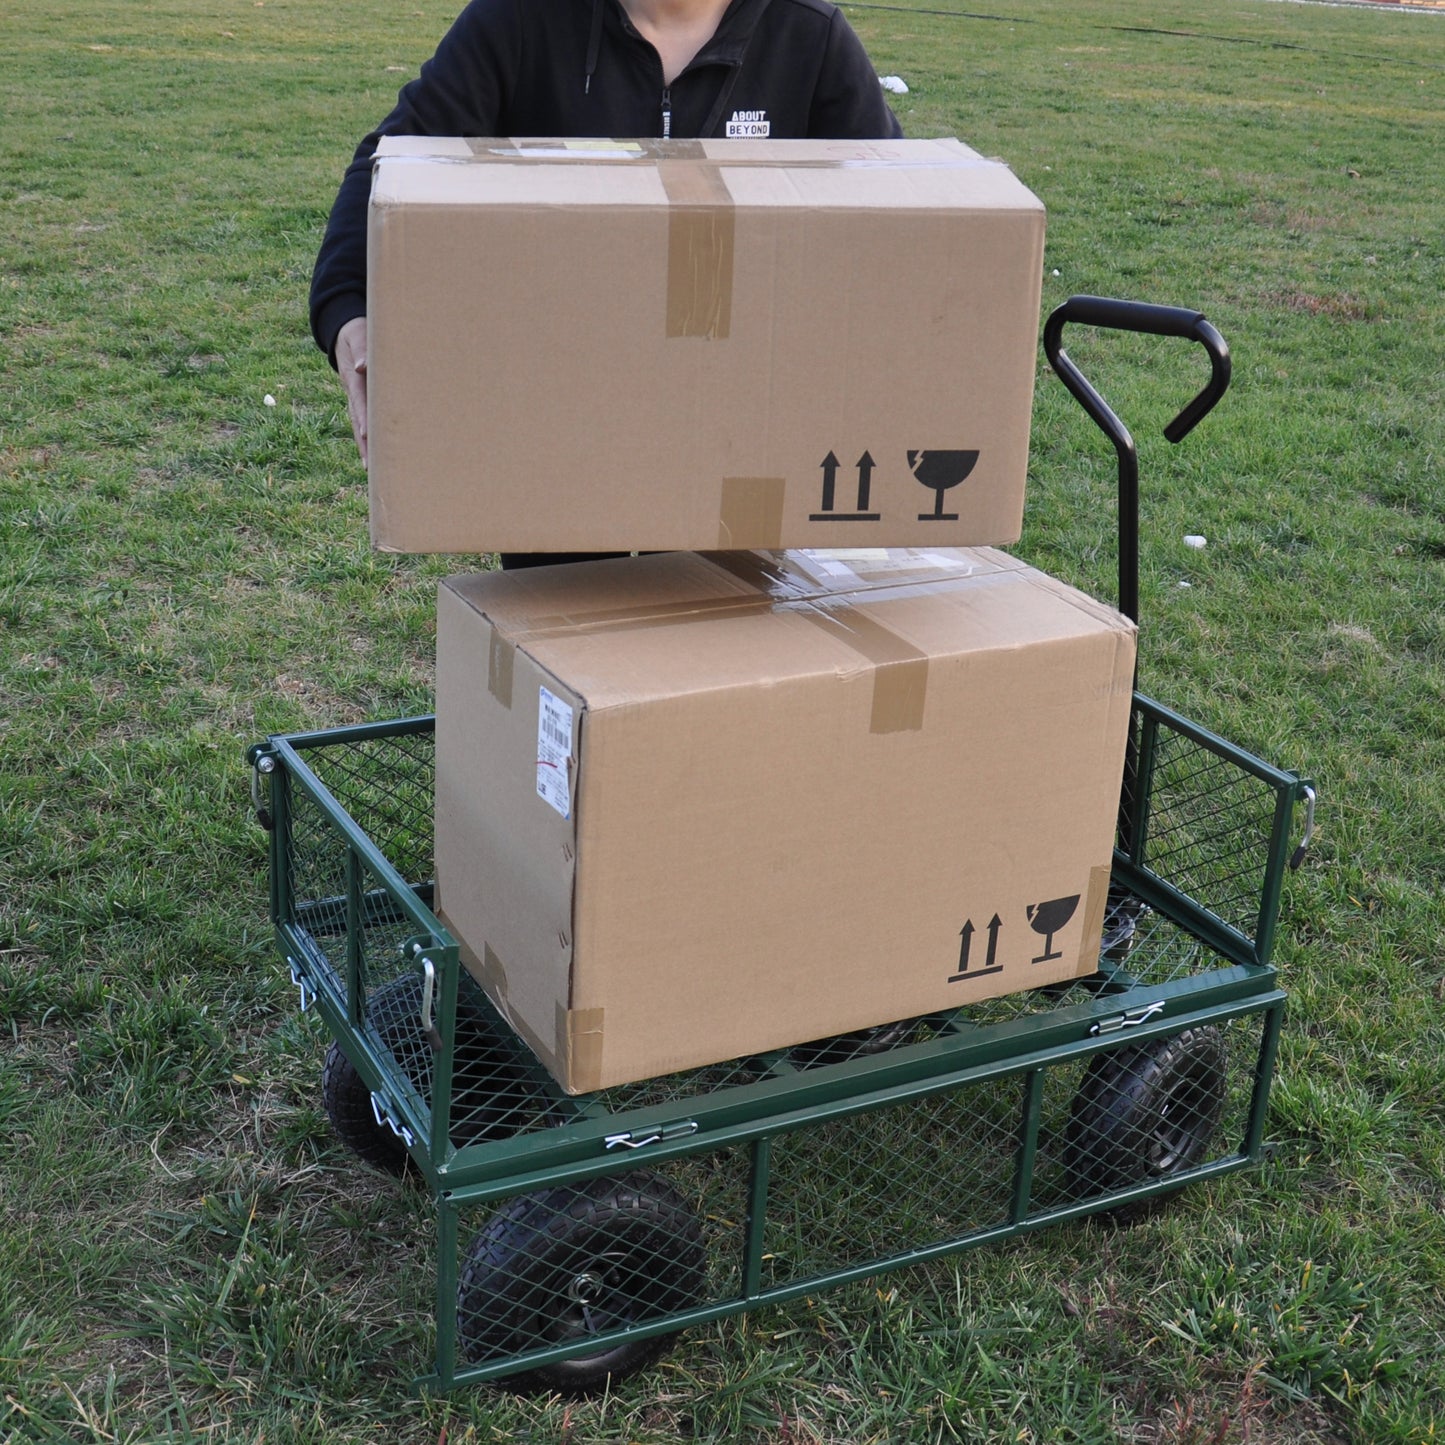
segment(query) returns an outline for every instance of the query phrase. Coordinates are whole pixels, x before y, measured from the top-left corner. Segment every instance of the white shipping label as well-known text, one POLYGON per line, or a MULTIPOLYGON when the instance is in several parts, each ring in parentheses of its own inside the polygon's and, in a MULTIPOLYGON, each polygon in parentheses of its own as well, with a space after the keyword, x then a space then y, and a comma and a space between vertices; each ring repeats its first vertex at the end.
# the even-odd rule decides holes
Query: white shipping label
POLYGON ((573 708, 542 686, 539 691, 539 712, 537 750, 537 794, 552 806, 563 818, 569 818, 571 809, 571 773, 573 708))

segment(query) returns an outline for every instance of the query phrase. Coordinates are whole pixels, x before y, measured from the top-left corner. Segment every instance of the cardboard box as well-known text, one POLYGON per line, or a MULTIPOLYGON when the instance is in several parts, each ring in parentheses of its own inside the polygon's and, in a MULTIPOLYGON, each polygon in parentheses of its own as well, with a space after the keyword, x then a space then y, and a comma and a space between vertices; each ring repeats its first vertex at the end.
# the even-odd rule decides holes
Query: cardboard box
POLYGON ((1004 554, 985 550, 941 553, 663 555, 448 579, 439 595, 436 854, 439 908, 488 994, 566 1089, 576 1093, 866 1027, 1088 973, 1097 965, 1131 696, 1135 630, 1120 614, 1004 554))
POLYGON ((747 141, 584 143, 385 138, 374 168, 369 237, 369 419, 372 540, 382 549, 418 552, 1000 545, 1020 536, 1040 307, 1044 218, 1042 205, 1007 169, 955 141, 841 142, 747 141))

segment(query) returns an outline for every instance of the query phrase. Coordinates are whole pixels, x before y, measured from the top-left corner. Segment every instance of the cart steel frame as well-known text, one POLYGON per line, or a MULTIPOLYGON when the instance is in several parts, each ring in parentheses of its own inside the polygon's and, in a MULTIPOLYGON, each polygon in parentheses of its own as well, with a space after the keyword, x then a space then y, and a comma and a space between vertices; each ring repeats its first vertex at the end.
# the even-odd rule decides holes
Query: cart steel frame
MULTIPOLYGON (((621 1372, 651 1358, 656 1340, 680 1329, 1106 1210, 1118 1212, 1259 1160, 1285 999, 1270 960, 1284 874, 1308 846, 1315 797, 1310 786, 1136 692, 1119 818, 1110 914, 1099 971, 1089 978, 881 1029, 579 1097, 565 1096, 490 1007, 432 909, 432 718, 268 737, 249 751, 257 816, 270 830, 270 905, 278 947, 306 1007, 317 1007, 333 1040, 327 1090, 351 1081, 350 1141, 367 1157, 420 1171, 436 1209, 435 1363, 417 1384, 442 1390, 508 1375, 563 1388, 593 1384, 587 1361, 621 1372), (1299 807, 1307 809, 1301 844, 1291 853, 1299 807), (464 1236, 474 1216, 485 1226, 470 1246, 464 1236), (356 1096, 373 1112, 356 1120, 356 1096)), ((1165 431, 1176 442, 1209 410, 1228 383, 1228 349, 1199 313, 1077 296, 1049 317, 1044 340, 1050 362, 1120 455, 1120 606, 1137 619, 1137 467, 1132 439, 1060 346, 1067 322, 1196 339, 1211 354, 1211 382, 1165 431)))

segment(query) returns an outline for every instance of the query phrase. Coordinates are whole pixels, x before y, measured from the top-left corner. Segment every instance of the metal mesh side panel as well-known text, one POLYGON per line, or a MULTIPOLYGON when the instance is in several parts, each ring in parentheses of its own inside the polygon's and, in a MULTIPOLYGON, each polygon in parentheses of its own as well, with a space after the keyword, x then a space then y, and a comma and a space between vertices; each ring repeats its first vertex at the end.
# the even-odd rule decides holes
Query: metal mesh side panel
POLYGON ((734 1086, 755 1082, 763 1073, 762 1067, 754 1060, 737 1060, 717 1065, 617 1086, 592 1096, 604 1105, 608 1112, 618 1114, 645 1107, 675 1103, 721 1091, 734 1086))
POLYGON ((1142 789, 1146 806, 1142 834, 1130 837, 1131 826, 1125 823, 1119 843, 1140 865, 1248 938, 1253 938, 1258 924, 1276 812, 1277 788, 1240 765, 1147 713, 1136 714, 1135 734, 1145 772, 1139 778, 1125 779, 1125 814, 1136 814, 1142 789))
POLYGON ((295 923, 312 948, 312 964, 323 964, 335 988, 343 987, 347 925, 347 862, 351 851, 318 804, 299 786, 290 787, 289 828, 285 858, 289 894, 294 901, 295 923))
POLYGON ((1008 1222, 1021 1114, 1020 1080, 1016 1078, 970 1086, 783 1136, 774 1142, 764 1261, 764 1284, 781 1285, 957 1239, 1008 1222))
POLYGON ((366 937, 368 966, 364 976, 365 993, 364 1012, 366 1033, 384 1049, 391 1062, 388 1071, 394 1080, 404 1080, 418 1097, 425 1121, 432 1106, 435 1054, 421 1026, 422 979, 403 959, 400 952, 400 936, 389 950, 369 929, 366 937))
MULTIPOLYGON (((451 1142, 457 1147, 494 1141, 566 1121, 570 1114, 543 1070, 495 1012, 470 977, 464 973, 459 981, 456 1021, 453 1035, 449 1125, 451 1142)), ((414 970, 405 967, 394 977, 368 989, 366 1011, 368 1034, 388 1051, 393 1077, 405 1079, 428 1112, 432 1108, 437 1055, 421 1023, 422 980, 414 970)))
POLYGON ((321 783, 334 795, 344 811, 364 828, 370 840, 408 882, 417 886, 433 878, 433 812, 435 765, 434 732, 428 730, 307 746, 301 755, 321 783))
POLYGON ((748 1154, 740 1149, 699 1154, 657 1170, 640 1168, 575 1185, 560 1185, 502 1201, 488 1211, 469 1212, 460 1223, 457 1315, 459 1367, 497 1364, 560 1345, 570 1345, 573 1356, 596 1352, 592 1339, 608 1331, 661 1320, 700 1305, 738 1299, 742 1288, 742 1243, 746 1227, 748 1154))
POLYGON ((312 963, 322 965, 336 991, 349 1001, 348 964, 352 948, 356 951, 360 980, 368 997, 413 972, 402 956, 402 945, 417 932, 415 923, 401 911, 380 878, 362 862, 316 801, 300 788, 293 788, 290 823, 289 878, 296 930, 309 943, 312 963))
MULTIPOLYGON (((765 1238, 763 1286, 783 1286, 869 1263, 898 1264, 914 1251, 968 1242, 971 1237, 1010 1224, 1021 1156, 1027 1075, 1017 1074, 789 1134, 775 1140, 765 1238)), ((1026 1218, 1240 1155, 1247 1131, 1255 1067, 1262 1040, 1263 1015, 1257 1014, 1140 1045, 1125 1041, 1084 1059, 1063 1061, 1043 1069, 1042 1107, 1026 1218)))
POLYGON ((1254 1014, 1139 1045, 1124 1039, 1085 1060, 1059 1064, 1045 1071, 1042 1115, 1030 1203, 1031 1214, 1100 1198, 1106 1194, 1239 1155, 1246 1139, 1254 1076, 1262 1041, 1263 1014, 1254 1014))
POLYGON ((737 1085, 752 1083, 772 1073, 801 1073, 857 1059, 875 1056, 931 1036, 942 1019, 911 1019, 839 1036, 802 1043, 766 1056, 739 1059, 699 1069, 616 1087, 598 1095, 612 1112, 677 1102, 737 1085))
POLYGON ((563 1123, 572 1117, 572 1110, 541 1066, 496 1012, 470 974, 463 970, 459 982, 451 1096, 451 1139, 457 1147, 510 1137, 524 1132, 563 1123))

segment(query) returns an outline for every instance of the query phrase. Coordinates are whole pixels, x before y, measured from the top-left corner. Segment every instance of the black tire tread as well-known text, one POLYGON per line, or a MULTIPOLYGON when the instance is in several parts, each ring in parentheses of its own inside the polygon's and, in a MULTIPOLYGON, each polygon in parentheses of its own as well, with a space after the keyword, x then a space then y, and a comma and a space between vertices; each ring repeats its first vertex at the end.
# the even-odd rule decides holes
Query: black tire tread
MULTIPOLYGON (((643 1173, 599 1178, 578 1186, 562 1186, 519 1197, 494 1215, 468 1251, 458 1286, 458 1330, 464 1351, 477 1363, 496 1356, 504 1335, 517 1335, 519 1321, 496 1318, 496 1306, 516 1307, 529 1290, 528 1264, 544 1264, 548 1250, 567 1248, 572 1238, 603 1227, 608 1219, 648 1219, 676 1251, 676 1267, 688 1282, 676 1288, 679 1295, 695 1296, 701 1286, 705 1252, 697 1217, 668 1183, 657 1176, 643 1173), (494 1310, 485 1320, 475 1301, 485 1301, 494 1310)), ((519 1392, 552 1391, 574 1396, 584 1394, 650 1366, 671 1346, 673 1335, 663 1334, 505 1376, 505 1387, 519 1392)), ((514 1340, 517 1354, 536 1346, 536 1341, 514 1340)))
POLYGON ((337 1042, 333 1041, 327 1049, 321 1077, 322 1103, 333 1130, 342 1143, 361 1161, 393 1176, 402 1177, 409 1167, 409 1156, 402 1140, 387 1128, 377 1124, 371 1102, 371 1091, 362 1076, 337 1042))
MULTIPOLYGON (((1075 1197, 1109 1192, 1192 1168, 1201 1162, 1222 1113, 1227 1070, 1226 1050, 1218 1029, 1207 1024, 1147 1043, 1118 1048, 1096 1055, 1086 1071, 1071 1111, 1063 1161, 1075 1197), (1143 1147, 1157 1095, 1166 1094, 1185 1069, 1199 1079, 1212 1079, 1215 1086, 1191 1131, 1192 1137, 1184 1158, 1162 1172, 1152 1167, 1143 1147)), ((1165 1201, 1165 1195, 1118 1206, 1104 1213, 1117 1222, 1129 1223, 1146 1216, 1165 1201)))

